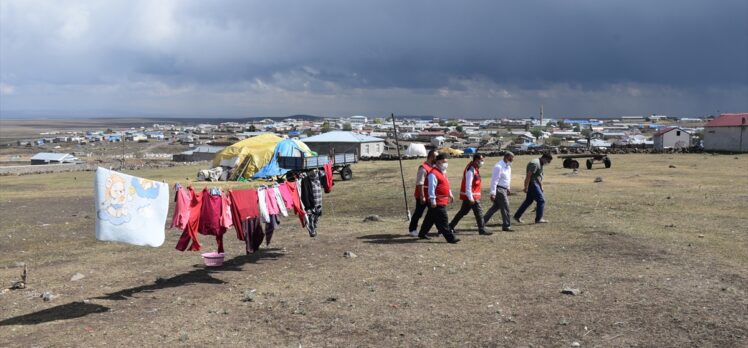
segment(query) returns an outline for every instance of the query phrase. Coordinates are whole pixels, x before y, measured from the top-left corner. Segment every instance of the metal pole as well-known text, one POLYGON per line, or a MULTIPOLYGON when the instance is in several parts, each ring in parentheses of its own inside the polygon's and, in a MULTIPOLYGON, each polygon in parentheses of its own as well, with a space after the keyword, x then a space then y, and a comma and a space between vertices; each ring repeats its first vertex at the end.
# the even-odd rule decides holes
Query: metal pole
POLYGON ((122 136, 120 136, 120 140, 122 143, 122 157, 120 171, 124 170, 125 162, 125 151, 126 153, 125 144, 125 140, 124 133, 123 131, 122 136))
POLYGON ((399 141, 398 137, 397 128, 395 121, 394 112, 391 115, 393 126, 394 135, 395 139, 401 176, 403 191, 405 205, 406 211, 406 219, 409 221, 411 217, 407 199, 407 196, 405 183, 401 156, 399 146, 399 141))

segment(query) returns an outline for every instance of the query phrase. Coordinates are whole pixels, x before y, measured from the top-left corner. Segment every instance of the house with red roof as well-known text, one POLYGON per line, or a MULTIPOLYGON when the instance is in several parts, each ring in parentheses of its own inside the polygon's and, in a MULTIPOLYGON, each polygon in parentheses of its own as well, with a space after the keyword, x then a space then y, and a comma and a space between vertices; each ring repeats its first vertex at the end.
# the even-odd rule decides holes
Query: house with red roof
POLYGON ((674 149, 679 149, 691 147, 691 134, 678 127, 667 127, 661 129, 653 135, 654 148, 657 150, 674 149))
POLYGON ((748 113, 734 113, 730 114, 722 114, 718 117, 708 122, 704 127, 704 150, 709 151, 736 152, 748 152, 748 113))

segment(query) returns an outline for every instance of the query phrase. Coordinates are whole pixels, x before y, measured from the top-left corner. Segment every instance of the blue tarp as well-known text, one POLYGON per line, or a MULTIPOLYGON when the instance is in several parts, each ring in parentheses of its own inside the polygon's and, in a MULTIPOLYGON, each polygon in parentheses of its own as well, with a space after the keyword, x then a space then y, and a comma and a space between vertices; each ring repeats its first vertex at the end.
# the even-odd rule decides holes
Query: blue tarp
POLYGON ((470 147, 466 148, 465 147, 464 154, 473 154, 477 152, 476 148, 470 147))
MULTIPOLYGON (((308 148, 302 148, 295 140, 285 139, 278 143, 276 146, 271 160, 254 175, 253 178, 263 178, 282 175, 289 171, 285 169, 279 167, 278 160, 278 156, 294 157, 306 157, 312 155, 308 152, 308 148)), ((306 146, 302 142, 302 145, 306 146)))

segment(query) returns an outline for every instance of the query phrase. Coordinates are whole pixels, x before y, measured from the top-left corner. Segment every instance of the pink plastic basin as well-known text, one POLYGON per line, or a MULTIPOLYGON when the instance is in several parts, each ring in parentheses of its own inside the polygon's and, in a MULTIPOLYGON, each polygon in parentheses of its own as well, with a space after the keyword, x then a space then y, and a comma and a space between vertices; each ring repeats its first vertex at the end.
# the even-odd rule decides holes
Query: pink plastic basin
POLYGON ((211 267, 222 266, 224 259, 225 254, 223 253, 214 252, 210 252, 208 253, 204 253, 202 254, 203 260, 205 265, 211 267))

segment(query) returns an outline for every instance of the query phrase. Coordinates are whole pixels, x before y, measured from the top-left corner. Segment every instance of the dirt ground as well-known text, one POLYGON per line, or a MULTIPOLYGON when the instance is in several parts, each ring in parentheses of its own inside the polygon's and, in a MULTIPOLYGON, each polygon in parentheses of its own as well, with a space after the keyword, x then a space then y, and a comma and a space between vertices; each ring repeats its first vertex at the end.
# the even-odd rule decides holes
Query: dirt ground
MULTIPOLYGON (((318 236, 311 239, 295 217, 284 218, 269 247, 247 256, 232 230, 227 233, 227 263, 221 268, 204 268, 199 253, 173 250, 181 230, 167 230, 167 242, 159 249, 96 241, 94 237, 93 172, 0 177, 0 285, 4 289, 20 278, 23 262, 29 267, 30 277, 27 289, 4 291, 0 296, 0 347, 61 346, 276 346, 569 347, 576 341, 583 347, 745 347, 748 340, 748 155, 692 155, 614 155, 612 169, 580 170, 575 176, 555 159, 546 170, 547 225, 515 224, 516 233, 501 232, 496 216, 489 226, 495 235, 479 236, 471 215, 466 216, 458 227, 460 243, 452 246, 439 238, 421 242, 406 235, 407 229, 398 161, 363 162, 355 165, 353 181, 337 181, 332 193, 324 196, 324 211, 318 236), (565 286, 581 290, 577 296, 560 293, 565 286), (362 222, 370 213, 380 215, 381 222, 362 222), (57 297, 45 303, 40 295, 46 291, 57 297), (354 258, 343 257, 346 250, 358 255, 354 258), (71 281, 76 272, 85 278, 71 281)), ((198 167, 133 170, 135 175, 171 183, 193 179, 198 167)), ((523 171, 530 156, 515 159, 511 210, 521 204, 523 171)), ((453 159, 448 175, 457 193, 465 159, 453 159)), ((412 183, 419 161, 405 161, 408 202, 412 206, 412 183)), ((483 172, 485 193, 496 158, 489 158, 483 172)), ((202 238, 206 251, 213 251, 215 240, 202 238)), ((231 183, 222 187, 242 187, 248 184, 231 183)))

